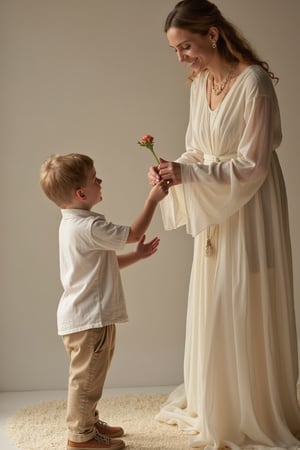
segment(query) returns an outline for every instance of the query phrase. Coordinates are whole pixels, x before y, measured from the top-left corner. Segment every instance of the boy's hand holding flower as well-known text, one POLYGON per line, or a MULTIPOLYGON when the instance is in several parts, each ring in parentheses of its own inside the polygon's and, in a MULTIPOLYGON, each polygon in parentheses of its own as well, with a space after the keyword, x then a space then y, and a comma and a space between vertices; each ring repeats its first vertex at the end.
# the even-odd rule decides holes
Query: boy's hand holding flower
POLYGON ((154 186, 161 182, 163 179, 165 187, 171 187, 171 185, 181 184, 181 173, 180 164, 168 161, 158 157, 154 150, 154 137, 148 133, 138 140, 138 143, 140 146, 148 148, 152 153, 158 165, 150 167, 148 174, 148 179, 150 184, 154 186))

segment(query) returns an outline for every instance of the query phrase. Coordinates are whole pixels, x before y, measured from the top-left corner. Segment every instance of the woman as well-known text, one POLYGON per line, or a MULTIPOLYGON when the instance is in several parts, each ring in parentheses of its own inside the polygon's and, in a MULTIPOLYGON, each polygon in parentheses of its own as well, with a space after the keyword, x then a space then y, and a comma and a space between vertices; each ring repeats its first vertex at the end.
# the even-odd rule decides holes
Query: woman
POLYGON ((296 392, 298 373, 297 348, 293 292, 292 266, 286 190, 276 150, 281 142, 280 115, 273 83, 278 81, 266 62, 261 61, 245 40, 223 16, 215 5, 206 0, 185 0, 178 3, 166 19, 165 29, 170 46, 176 51, 179 61, 189 65, 192 71, 190 118, 186 136, 186 152, 175 162, 162 160, 160 165, 150 169, 148 176, 151 185, 162 179, 169 181, 169 195, 161 204, 164 224, 167 230, 185 225, 188 233, 194 236, 194 254, 190 284, 187 317, 184 368, 184 384, 173 392, 156 418, 161 421, 178 425, 180 429, 196 434, 190 439, 193 447, 217 448, 224 445, 232 448, 253 447, 293 448, 299 445, 300 416, 296 392))

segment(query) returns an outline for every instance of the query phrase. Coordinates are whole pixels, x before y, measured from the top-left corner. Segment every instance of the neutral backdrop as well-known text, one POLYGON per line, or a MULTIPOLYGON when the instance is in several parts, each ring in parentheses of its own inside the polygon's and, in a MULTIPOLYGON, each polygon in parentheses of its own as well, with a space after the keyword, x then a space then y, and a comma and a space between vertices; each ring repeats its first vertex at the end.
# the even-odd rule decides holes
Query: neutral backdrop
MULTIPOLYGON (((82 152, 94 158, 99 175, 103 180, 104 201, 95 208, 116 223, 130 224, 142 206, 149 188, 146 176, 149 166, 153 163, 151 153, 137 146, 137 139, 145 133, 154 134, 157 153, 168 159, 175 159, 184 149, 184 136, 188 118, 189 88, 186 82, 187 69, 177 63, 175 54, 169 47, 163 31, 163 21, 175 2, 167 0, 0 0, 0 64, 1 228, 0 241, 1 263, 0 298, 0 391, 66 389, 68 359, 56 330, 56 310, 61 291, 58 264, 57 232, 61 213, 41 192, 38 181, 40 164, 52 153, 82 152)), ((192 238, 182 229, 169 232, 164 231, 158 209, 148 234, 149 239, 157 234, 161 239, 159 252, 151 258, 124 270, 122 274, 130 321, 118 326, 116 353, 106 383, 106 387, 173 385, 182 382, 182 372, 187 294, 192 255, 192 238)), ((299 323, 300 263, 299 231, 300 227, 299 198, 299 66, 298 29, 300 0, 215 0, 223 13, 239 27, 280 79, 277 89, 281 109, 284 139, 279 154, 285 175, 289 200, 294 262, 297 319, 299 323)))

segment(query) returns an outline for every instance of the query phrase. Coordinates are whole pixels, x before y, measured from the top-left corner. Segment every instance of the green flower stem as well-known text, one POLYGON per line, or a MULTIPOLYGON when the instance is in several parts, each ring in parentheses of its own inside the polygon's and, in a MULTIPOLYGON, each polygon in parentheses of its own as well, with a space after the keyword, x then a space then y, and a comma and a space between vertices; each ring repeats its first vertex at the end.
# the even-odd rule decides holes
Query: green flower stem
POLYGON ((152 153, 158 165, 160 164, 160 161, 154 150, 153 143, 154 142, 149 142, 141 143, 139 140, 138 143, 140 146, 148 148, 152 153))
POLYGON ((154 150, 155 149, 150 149, 153 155, 156 160, 158 165, 160 164, 160 163, 159 159, 154 150))

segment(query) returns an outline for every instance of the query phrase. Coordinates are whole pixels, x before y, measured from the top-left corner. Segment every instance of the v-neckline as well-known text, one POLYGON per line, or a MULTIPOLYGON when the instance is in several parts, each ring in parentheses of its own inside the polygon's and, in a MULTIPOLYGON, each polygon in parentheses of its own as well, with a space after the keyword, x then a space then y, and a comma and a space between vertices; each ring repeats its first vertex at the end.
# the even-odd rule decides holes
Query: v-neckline
POLYGON ((226 99, 234 89, 243 77, 244 75, 253 65, 249 65, 238 75, 237 76, 234 83, 230 88, 223 98, 218 104, 215 109, 211 109, 209 102, 207 85, 209 73, 208 70, 205 78, 205 98, 207 107, 210 113, 213 114, 217 112, 219 110, 226 99))

